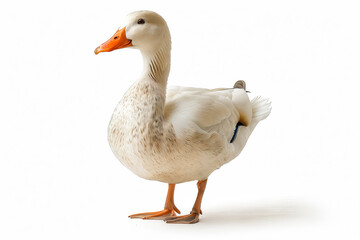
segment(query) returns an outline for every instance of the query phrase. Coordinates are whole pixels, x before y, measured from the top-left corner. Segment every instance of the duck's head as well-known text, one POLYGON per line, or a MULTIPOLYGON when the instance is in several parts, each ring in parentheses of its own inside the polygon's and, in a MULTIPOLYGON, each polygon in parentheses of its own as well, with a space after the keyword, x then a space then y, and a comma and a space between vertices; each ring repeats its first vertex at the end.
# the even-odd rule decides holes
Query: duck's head
POLYGON ((170 35, 168 27, 164 19, 158 14, 154 12, 150 11, 138 11, 130 14, 126 17, 124 23, 109 40, 99 46, 95 50, 95 54, 102 52, 109 52, 118 49, 129 47, 136 48, 143 52, 153 52, 164 45, 164 43, 170 44, 170 35))

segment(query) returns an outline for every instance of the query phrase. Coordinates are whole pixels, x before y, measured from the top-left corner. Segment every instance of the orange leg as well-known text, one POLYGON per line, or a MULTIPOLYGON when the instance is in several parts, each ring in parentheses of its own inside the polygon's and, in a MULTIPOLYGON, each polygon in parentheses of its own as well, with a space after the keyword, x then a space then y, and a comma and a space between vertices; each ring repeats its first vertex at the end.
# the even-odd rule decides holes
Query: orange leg
POLYGON ((156 212, 150 212, 135 214, 128 216, 131 218, 151 219, 156 220, 163 220, 167 218, 167 217, 176 216, 176 212, 180 214, 180 212, 177 208, 174 203, 174 196, 175 184, 169 184, 169 186, 166 200, 165 205, 163 210, 156 212))
POLYGON ((205 189, 207 181, 207 179, 203 180, 199 180, 197 184, 198 190, 198 194, 192 210, 189 215, 177 216, 169 217, 164 220, 168 223, 179 223, 184 224, 197 223, 199 220, 199 215, 202 214, 201 209, 201 203, 202 199, 205 189))

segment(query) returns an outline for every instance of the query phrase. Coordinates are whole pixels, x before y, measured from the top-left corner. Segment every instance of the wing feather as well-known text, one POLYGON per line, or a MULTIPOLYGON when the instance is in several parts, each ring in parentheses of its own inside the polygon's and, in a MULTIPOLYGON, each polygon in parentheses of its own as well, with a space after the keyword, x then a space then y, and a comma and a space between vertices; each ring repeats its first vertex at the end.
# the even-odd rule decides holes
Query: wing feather
POLYGON ((236 124, 242 119, 246 119, 248 122, 251 117, 251 104, 244 89, 208 89, 181 87, 170 87, 167 92, 167 100, 165 108, 165 120, 171 122, 177 134, 190 130, 212 134, 217 133, 225 137, 230 141, 233 135, 236 124))

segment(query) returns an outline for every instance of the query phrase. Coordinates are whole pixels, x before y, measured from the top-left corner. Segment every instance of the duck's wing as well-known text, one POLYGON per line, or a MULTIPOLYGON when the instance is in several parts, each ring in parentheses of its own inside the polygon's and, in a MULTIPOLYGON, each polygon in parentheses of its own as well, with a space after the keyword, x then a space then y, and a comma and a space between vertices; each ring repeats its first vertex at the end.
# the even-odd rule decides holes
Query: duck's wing
POLYGON ((252 108, 247 93, 242 89, 235 88, 227 89, 210 89, 179 87, 172 87, 167 89, 167 99, 165 109, 165 120, 172 124, 177 135, 198 133, 209 134, 217 133, 219 135, 224 137, 230 142, 234 134, 235 127, 239 121, 245 126, 249 125, 252 117, 252 108))

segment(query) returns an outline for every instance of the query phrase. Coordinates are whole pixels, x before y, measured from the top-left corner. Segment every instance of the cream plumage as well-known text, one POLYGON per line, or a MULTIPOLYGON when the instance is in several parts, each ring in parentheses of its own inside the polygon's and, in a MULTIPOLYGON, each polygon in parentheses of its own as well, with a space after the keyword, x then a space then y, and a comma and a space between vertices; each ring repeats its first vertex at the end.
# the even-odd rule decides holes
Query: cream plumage
POLYGON ((108 128, 108 137, 111 149, 120 162, 137 175, 145 179, 162 181, 169 184, 169 190, 164 211, 131 215, 132 218, 156 219, 162 219, 172 223, 193 223, 199 221, 200 206, 207 179, 212 172, 233 159, 239 154, 245 145, 249 136, 257 124, 268 116, 271 110, 269 101, 258 96, 251 102, 244 88, 216 89, 206 89, 179 87, 167 88, 167 81, 170 68, 170 55, 171 45, 170 34, 165 20, 156 13, 148 11, 141 11, 128 14, 123 28, 119 29, 114 36, 96 49, 95 53, 104 52, 126 47, 136 48, 141 51, 144 63, 144 70, 140 78, 131 86, 117 106, 114 112, 108 128), (192 212, 188 215, 182 216, 175 216, 178 211, 173 201, 174 188, 175 184, 198 179, 199 193, 192 212))

